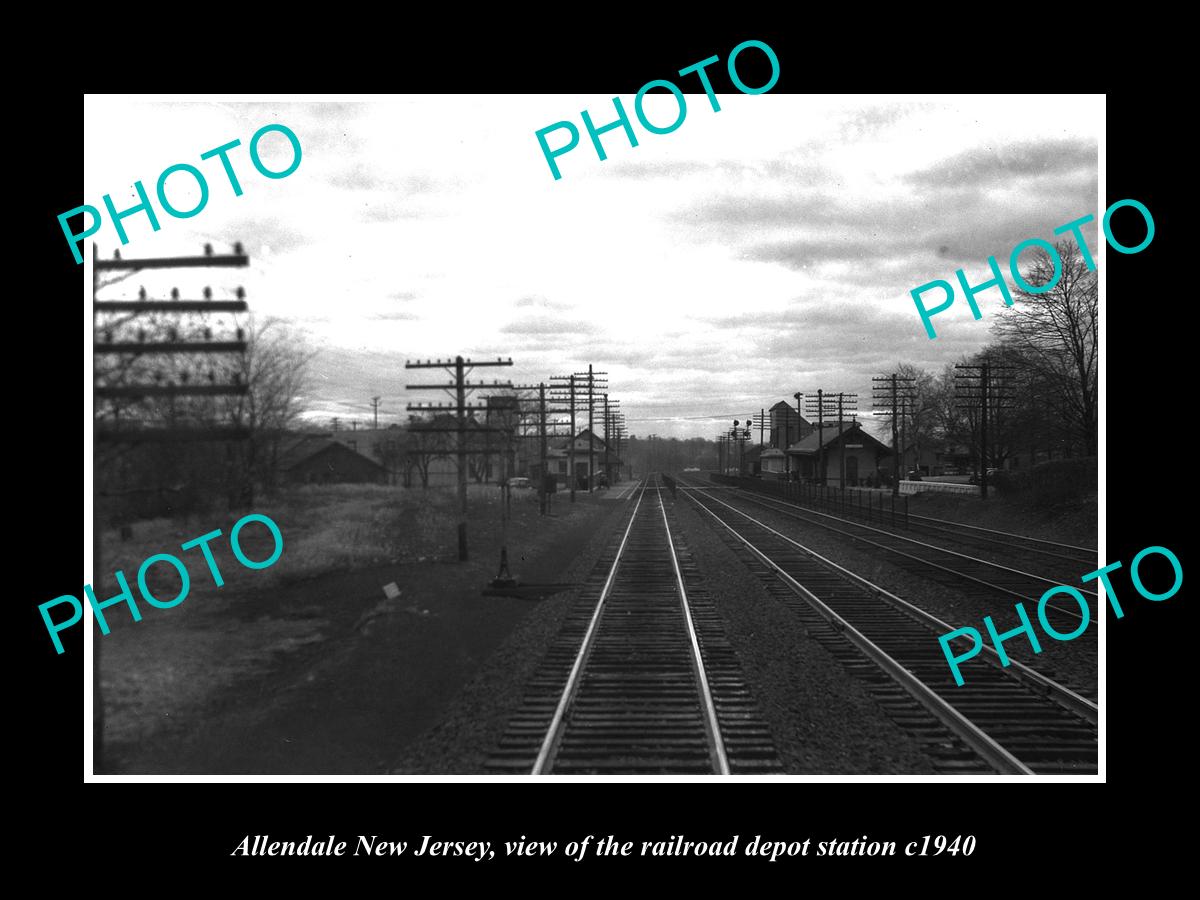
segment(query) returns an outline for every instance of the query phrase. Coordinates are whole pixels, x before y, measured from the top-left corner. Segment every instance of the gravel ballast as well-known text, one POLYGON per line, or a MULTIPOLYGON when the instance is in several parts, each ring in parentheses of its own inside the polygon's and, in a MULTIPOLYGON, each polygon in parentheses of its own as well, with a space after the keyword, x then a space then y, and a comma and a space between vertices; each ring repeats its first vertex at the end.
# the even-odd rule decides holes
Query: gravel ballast
MULTIPOLYGON (((738 503, 739 492, 721 489, 713 493, 722 500, 743 508, 747 513, 817 553, 928 612, 955 628, 966 626, 976 628, 987 639, 982 617, 990 615, 998 632, 1003 633, 1022 624, 1015 609, 1016 601, 985 589, 954 588, 906 570, 891 562, 888 556, 866 545, 753 503, 738 503)), ((1094 701, 1097 695, 1098 652, 1097 628, 1094 619, 1085 634, 1071 641, 1056 641, 1045 635, 1036 622, 1036 605, 1025 603, 1027 613, 1034 622, 1042 652, 1035 655, 1025 635, 1017 635, 1005 642, 1004 647, 1010 657, 1051 678, 1094 701)), ((969 679, 972 666, 987 665, 980 657, 962 664, 963 677, 969 679)), ((1051 618, 1058 628, 1069 632, 1068 622, 1051 618)))
POLYGON ((769 594, 688 501, 681 496, 674 504, 674 513, 719 612, 762 713, 772 731, 785 771, 790 774, 932 774, 933 765, 918 743, 890 719, 866 689, 807 630, 797 616, 769 594))

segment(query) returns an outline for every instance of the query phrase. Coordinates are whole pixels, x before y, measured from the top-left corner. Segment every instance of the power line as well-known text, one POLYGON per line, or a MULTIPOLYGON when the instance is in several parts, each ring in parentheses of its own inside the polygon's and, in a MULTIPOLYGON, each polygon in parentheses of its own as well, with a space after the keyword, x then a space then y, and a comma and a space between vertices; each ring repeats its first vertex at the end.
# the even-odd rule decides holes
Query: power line
POLYGON ((466 443, 467 411, 487 408, 479 405, 471 406, 467 403, 467 394, 481 387, 512 387, 511 383, 494 382, 490 385, 467 381, 467 377, 476 367, 512 366, 512 358, 481 361, 466 360, 460 355, 451 360, 406 361, 405 369, 444 369, 452 378, 445 384, 406 384, 406 390, 443 390, 456 400, 453 404, 410 403, 407 408, 411 411, 434 412, 435 420, 437 411, 454 412, 456 424, 453 429, 443 429, 455 432, 457 439, 457 474, 459 505, 461 517, 458 528, 459 546, 459 559, 464 561, 468 559, 467 536, 467 450, 466 443))

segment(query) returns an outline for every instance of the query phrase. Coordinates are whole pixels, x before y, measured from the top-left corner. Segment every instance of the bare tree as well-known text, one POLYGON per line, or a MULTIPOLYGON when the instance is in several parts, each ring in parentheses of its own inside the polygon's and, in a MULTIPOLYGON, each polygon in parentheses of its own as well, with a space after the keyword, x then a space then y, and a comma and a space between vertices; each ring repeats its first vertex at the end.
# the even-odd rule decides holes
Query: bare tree
POLYGON ((435 460, 450 457, 450 444, 447 431, 457 421, 451 416, 434 417, 428 420, 411 415, 408 430, 408 440, 405 450, 406 468, 405 483, 411 483, 411 469, 416 468, 423 488, 428 488, 430 464, 435 460))
MULTIPOLYGON (((1043 397, 1086 455, 1095 455, 1097 446, 1098 365, 1098 289, 1096 273, 1088 269, 1077 246, 1072 241, 1055 244, 1061 263, 1060 278, 1041 294, 1019 289, 1015 293, 1013 306, 1005 310, 993 326, 993 332, 1013 351, 1019 354, 1026 366, 1045 389, 1043 397)), ((1048 252, 1039 249, 1022 277, 1030 286, 1041 287, 1054 282, 1054 264, 1048 252)))
MULTIPOLYGON (((914 465, 918 465, 923 451, 937 445, 942 424, 939 414, 938 379, 933 373, 909 363, 898 363, 893 369, 900 377, 914 380, 900 382, 898 394, 902 405, 896 424, 906 446, 901 451, 906 455, 910 447, 915 450, 914 465)), ((885 415, 881 420, 890 435, 893 415, 885 415)), ((897 463, 897 471, 902 471, 902 467, 897 463)), ((889 390, 885 384, 880 390, 889 390)))
POLYGON ((246 351, 241 358, 237 375, 247 386, 247 392, 232 399, 225 405, 229 423, 247 429, 249 434, 244 447, 240 468, 242 502, 252 502, 254 480, 269 488, 277 484, 279 444, 286 431, 294 426, 304 409, 304 396, 309 382, 311 363, 316 354, 300 334, 277 318, 267 318, 260 321, 252 320, 248 332, 246 351))

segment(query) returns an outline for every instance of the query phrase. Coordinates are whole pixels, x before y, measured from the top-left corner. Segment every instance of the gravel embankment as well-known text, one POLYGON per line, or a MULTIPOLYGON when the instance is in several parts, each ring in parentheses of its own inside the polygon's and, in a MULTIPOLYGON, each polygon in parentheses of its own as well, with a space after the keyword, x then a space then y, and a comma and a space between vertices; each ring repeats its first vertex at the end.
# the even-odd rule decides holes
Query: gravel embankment
POLYGON ((388 774, 480 774, 487 756, 496 746, 509 719, 522 702, 525 687, 560 628, 565 615, 578 598, 587 577, 629 507, 623 502, 612 502, 612 508, 594 521, 594 528, 578 538, 571 552, 565 552, 561 544, 531 555, 524 565, 531 581, 576 584, 570 589, 537 602, 536 606, 482 664, 476 675, 447 707, 440 720, 396 755, 388 774))

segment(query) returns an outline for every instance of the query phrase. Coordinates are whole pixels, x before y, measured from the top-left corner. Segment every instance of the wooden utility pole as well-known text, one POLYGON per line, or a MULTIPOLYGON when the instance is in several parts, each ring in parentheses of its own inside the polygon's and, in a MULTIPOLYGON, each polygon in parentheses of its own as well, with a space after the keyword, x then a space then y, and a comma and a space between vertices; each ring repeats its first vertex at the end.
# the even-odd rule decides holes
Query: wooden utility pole
POLYGON ((539 386, 539 407, 540 411, 539 422, 539 442, 541 466, 540 471, 539 498, 539 511, 541 515, 545 515, 547 511, 548 497, 546 488, 548 473, 547 411, 546 402, 546 386, 543 381, 539 386))
POLYGON ((557 428, 560 423, 549 423, 548 416, 551 411, 562 412, 563 408, 549 406, 547 399, 547 383, 541 382, 535 385, 517 385, 514 390, 523 391, 538 391, 538 432, 540 465, 539 488, 539 510, 542 515, 547 514, 548 494, 546 490, 546 479, 550 476, 548 456, 548 438, 551 428, 557 428))
POLYGON ((824 451, 823 416, 824 408, 823 389, 818 389, 817 394, 818 416, 818 451, 819 481, 823 486, 826 482, 826 475, 824 461, 824 451))
POLYGON ((989 421, 1002 409, 1011 408, 1012 399, 1007 390, 1007 385, 995 383, 1004 377, 1003 372, 1012 367, 986 362, 979 364, 956 364, 955 369, 964 370, 963 374, 955 375, 956 399, 960 408, 979 411, 980 477, 980 495, 982 500, 987 500, 989 459, 988 446, 989 421))
POLYGON ((575 469, 575 449, 577 429, 575 409, 575 375, 568 376, 569 408, 571 423, 571 432, 568 453, 568 480, 570 487, 570 502, 575 503, 576 474, 575 469))
MULTIPOLYGON (((454 397, 454 404, 409 403, 407 408, 411 411, 432 412, 436 418, 437 412, 454 413, 456 426, 451 429, 437 428, 427 429, 431 431, 451 431, 456 434, 457 482, 460 517, 458 528, 459 560, 468 560, 467 531, 467 450, 468 412, 488 409, 486 404, 467 404, 467 393, 480 388, 512 388, 511 383, 495 381, 490 384, 467 382, 467 376, 475 367, 513 366, 511 358, 482 361, 465 360, 461 355, 452 360, 445 360, 406 362, 405 369, 444 369, 453 379, 446 384, 406 385, 407 390, 442 390, 454 397)), ((499 430, 472 422, 471 432, 499 430)))
POLYGON ((625 432, 624 414, 618 409, 612 412, 612 420, 610 427, 615 440, 617 463, 617 479, 619 480, 621 476, 621 461, 624 444, 625 432))
POLYGON ((378 410, 381 397, 379 396, 372 397, 373 415, 373 428, 378 431, 378 410))
MULTIPOLYGON (((620 435, 620 430, 617 424, 617 417, 621 414, 618 409, 620 400, 611 399, 606 392, 604 396, 604 412, 603 416, 604 426, 604 472, 607 482, 611 485, 613 481, 610 458, 610 449, 614 435, 619 445, 620 435)), ((618 449, 617 455, 618 461, 620 457, 618 449)))
POLYGON ((593 366, 589 363, 588 372, 588 424, 589 436, 588 440, 589 452, 588 479, 588 493, 593 493, 595 480, 594 454, 594 383, 593 366))
MULTIPOLYGON (((242 287, 236 290, 236 300, 213 301, 210 288, 204 288, 204 300, 182 300, 175 288, 170 300, 150 300, 142 289, 136 301, 98 301, 101 272, 118 271, 135 272, 145 269, 216 267, 246 267, 250 262, 238 243, 230 255, 213 255, 211 245, 205 245, 205 255, 181 257, 100 260, 93 242, 93 312, 96 332, 104 332, 106 341, 93 340, 93 357, 114 355, 128 359, 154 355, 175 359, 203 360, 208 354, 245 354, 244 331, 238 327, 235 341, 211 341, 211 329, 203 329, 203 340, 187 340, 178 324, 168 329, 168 341, 145 341, 145 329, 139 329, 137 342, 114 340, 114 333, 140 315, 155 313, 178 315, 189 313, 245 312, 248 308, 242 287), (112 325, 105 322, 105 315, 122 314, 112 325)), ((210 370, 209 384, 199 384, 182 371, 179 382, 99 384, 100 376, 95 366, 92 388, 93 432, 95 443, 179 443, 234 439, 242 440, 249 436, 248 430, 239 426, 202 428, 182 427, 172 420, 167 428, 143 427, 147 422, 131 418, 132 429, 120 427, 121 404, 113 402, 111 426, 102 423, 104 401, 130 400, 135 403, 154 397, 234 396, 247 394, 248 387, 235 372, 230 383, 216 383, 214 370, 210 370)), ((98 620, 92 615, 93 659, 93 773, 103 770, 104 706, 101 685, 101 634, 98 620)), ((99 587, 102 568, 102 535, 105 523, 98 508, 99 482, 93 480, 93 585, 99 587)), ((245 496, 246 484, 231 493, 245 496)), ((239 472, 236 485, 246 476, 239 472)))
POLYGON ((596 373, 590 363, 587 371, 564 376, 555 376, 551 378, 555 399, 559 402, 567 402, 570 410, 572 434, 569 451, 570 468, 569 477, 571 492, 571 501, 574 502, 576 477, 575 466, 575 446, 578 425, 576 417, 580 405, 586 397, 588 412, 589 451, 588 456, 588 489, 590 494, 595 480, 594 463, 594 405, 597 392, 607 389, 607 381, 596 378, 607 373, 596 373))
POLYGON ((904 418, 909 399, 907 394, 910 384, 915 382, 915 378, 902 376, 894 372, 889 375, 873 377, 873 415, 888 415, 891 419, 894 476, 892 494, 898 497, 900 492, 899 482, 905 476, 903 455, 904 430, 904 418))
POLYGON ((846 487, 846 442, 840 438, 845 431, 844 424, 844 416, 846 412, 857 413, 855 409, 847 409, 846 406, 855 407, 857 402, 857 394, 849 394, 838 392, 838 437, 840 441, 840 478, 839 485, 843 491, 846 487))
POLYGON ((818 475, 819 483, 825 484, 827 480, 826 475, 825 446, 823 426, 825 412, 834 412, 835 408, 834 401, 822 389, 818 389, 815 395, 800 393, 797 397, 803 396, 809 407, 810 416, 815 412, 818 420, 818 475))

